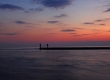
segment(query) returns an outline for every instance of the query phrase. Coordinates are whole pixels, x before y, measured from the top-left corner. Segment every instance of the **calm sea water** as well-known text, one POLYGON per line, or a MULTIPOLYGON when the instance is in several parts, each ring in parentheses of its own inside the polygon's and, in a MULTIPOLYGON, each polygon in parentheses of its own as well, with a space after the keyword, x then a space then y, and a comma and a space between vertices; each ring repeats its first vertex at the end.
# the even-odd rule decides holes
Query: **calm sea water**
POLYGON ((32 49, 22 49, 16 50, 16 49, 14 50, 0 50, 0 80, 110 80, 110 50, 78 50, 61 50, 51 51, 53 50, 47 51, 48 50, 43 51, 32 49))

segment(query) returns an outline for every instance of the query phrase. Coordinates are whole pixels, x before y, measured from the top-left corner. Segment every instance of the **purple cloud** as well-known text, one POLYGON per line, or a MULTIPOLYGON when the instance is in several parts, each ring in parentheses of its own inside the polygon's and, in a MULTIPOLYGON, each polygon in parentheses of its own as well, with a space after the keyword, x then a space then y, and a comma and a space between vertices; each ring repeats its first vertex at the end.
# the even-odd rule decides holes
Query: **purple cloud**
POLYGON ((93 24, 95 23, 88 22, 83 23, 86 24, 93 24))
POLYGON ((22 21, 15 21, 16 24, 30 24, 30 23, 22 21))
POLYGON ((17 33, 0 33, 0 34, 4 35, 13 36, 19 34, 17 33))
POLYGON ((77 30, 69 29, 64 29, 60 31, 65 32, 73 32, 77 30))
POLYGON ((59 23, 59 21, 49 21, 46 23, 54 24, 59 23))
POLYGON ((60 18, 67 17, 67 15, 65 14, 61 14, 53 17, 56 18, 60 18))
POLYGON ((0 4, 0 9, 3 10, 25 10, 21 7, 10 4, 0 4))
POLYGON ((64 8, 69 5, 71 5, 73 0, 33 0, 31 1, 38 3, 36 4, 40 4, 46 7, 53 8, 58 8, 56 9, 60 8, 64 8))
POLYGON ((17 35, 19 33, 5 33, 5 35, 17 35))
POLYGON ((106 24, 100 24, 98 25, 102 25, 102 26, 106 24))
POLYGON ((110 8, 105 11, 103 12, 110 12, 110 8))
POLYGON ((100 22, 105 20, 98 19, 100 20, 95 20, 95 22, 100 22))
POLYGON ((28 11, 25 11, 25 13, 37 12, 40 12, 44 10, 41 8, 31 8, 33 9, 29 9, 28 11))

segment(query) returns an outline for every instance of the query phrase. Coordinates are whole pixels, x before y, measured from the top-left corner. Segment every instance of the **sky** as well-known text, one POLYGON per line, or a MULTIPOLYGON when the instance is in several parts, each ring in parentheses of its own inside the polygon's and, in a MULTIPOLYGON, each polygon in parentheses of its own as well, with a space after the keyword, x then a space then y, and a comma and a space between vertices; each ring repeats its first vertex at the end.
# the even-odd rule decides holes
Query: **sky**
POLYGON ((63 46, 61 45, 73 46, 78 45, 85 46, 85 45, 89 46, 95 44, 93 45, 102 46, 110 46, 110 0, 0 0, 0 41, 1 47, 12 46, 37 46, 39 43, 44 44, 48 43, 51 45, 56 45, 63 46))

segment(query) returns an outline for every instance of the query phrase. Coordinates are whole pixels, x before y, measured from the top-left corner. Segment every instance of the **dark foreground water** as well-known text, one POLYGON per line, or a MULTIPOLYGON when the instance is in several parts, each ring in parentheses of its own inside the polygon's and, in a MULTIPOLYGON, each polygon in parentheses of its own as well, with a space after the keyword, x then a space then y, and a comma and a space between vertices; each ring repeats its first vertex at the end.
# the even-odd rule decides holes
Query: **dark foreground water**
POLYGON ((30 50, 0 50, 0 80, 110 80, 110 50, 96 50, 90 51, 92 50, 74 51, 70 50, 52 51, 48 51, 30 50))

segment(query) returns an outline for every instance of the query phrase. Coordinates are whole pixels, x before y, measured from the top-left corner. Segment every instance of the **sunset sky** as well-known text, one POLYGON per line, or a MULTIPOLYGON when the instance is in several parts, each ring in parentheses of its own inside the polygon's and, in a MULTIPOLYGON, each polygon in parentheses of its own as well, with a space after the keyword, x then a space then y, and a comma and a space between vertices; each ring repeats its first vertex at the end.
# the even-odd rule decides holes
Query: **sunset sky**
POLYGON ((20 44, 21 45, 33 45, 31 44, 37 45, 40 43, 62 43, 70 45, 70 44, 74 46, 73 42, 74 43, 78 43, 80 45, 79 43, 83 43, 83 42, 88 44, 90 42, 92 45, 92 41, 93 43, 98 45, 106 43, 106 46, 110 46, 110 0, 0 0, 0 42, 2 46, 6 46, 9 44, 16 45, 20 44))

